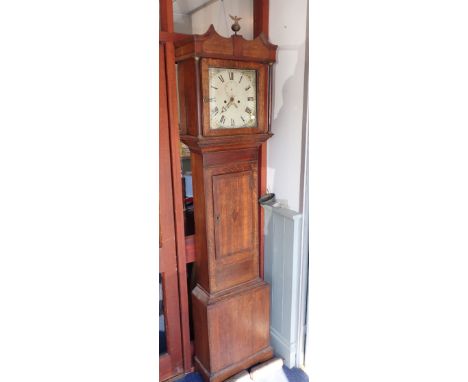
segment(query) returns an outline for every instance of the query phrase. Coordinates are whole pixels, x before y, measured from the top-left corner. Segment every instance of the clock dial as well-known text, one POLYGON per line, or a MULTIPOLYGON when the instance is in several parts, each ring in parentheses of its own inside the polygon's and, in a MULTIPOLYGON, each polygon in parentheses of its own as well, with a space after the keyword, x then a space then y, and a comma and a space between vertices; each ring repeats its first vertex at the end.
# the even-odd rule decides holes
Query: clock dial
POLYGON ((252 70, 221 68, 209 68, 209 96, 208 101, 210 105, 210 129, 251 128, 257 127, 256 71, 252 70))

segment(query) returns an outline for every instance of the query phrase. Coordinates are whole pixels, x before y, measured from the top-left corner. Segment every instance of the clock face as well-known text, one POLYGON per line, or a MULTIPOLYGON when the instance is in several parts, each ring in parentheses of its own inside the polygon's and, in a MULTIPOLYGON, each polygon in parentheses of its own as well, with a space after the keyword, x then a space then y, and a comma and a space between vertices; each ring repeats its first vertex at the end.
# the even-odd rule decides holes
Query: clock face
POLYGON ((252 128, 257 127, 257 107, 256 70, 221 68, 209 68, 209 89, 210 129, 219 129, 252 128))

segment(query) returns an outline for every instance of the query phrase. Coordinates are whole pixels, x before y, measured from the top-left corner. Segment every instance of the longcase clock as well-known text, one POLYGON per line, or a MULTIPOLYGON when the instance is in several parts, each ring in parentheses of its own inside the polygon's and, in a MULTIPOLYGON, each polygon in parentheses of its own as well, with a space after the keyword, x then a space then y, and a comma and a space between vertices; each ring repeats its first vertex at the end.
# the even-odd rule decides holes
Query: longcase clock
POLYGON ((271 136, 269 123, 272 65, 276 57, 276 46, 269 43, 263 35, 248 41, 237 35, 223 39, 212 27, 203 35, 194 35, 175 43, 178 78, 181 130, 181 140, 189 146, 191 153, 194 201, 197 284, 192 294, 195 345, 195 365, 206 381, 215 382, 222 381, 242 370, 272 357, 272 349, 269 344, 269 285, 259 277, 259 239, 258 168, 259 146, 271 136))

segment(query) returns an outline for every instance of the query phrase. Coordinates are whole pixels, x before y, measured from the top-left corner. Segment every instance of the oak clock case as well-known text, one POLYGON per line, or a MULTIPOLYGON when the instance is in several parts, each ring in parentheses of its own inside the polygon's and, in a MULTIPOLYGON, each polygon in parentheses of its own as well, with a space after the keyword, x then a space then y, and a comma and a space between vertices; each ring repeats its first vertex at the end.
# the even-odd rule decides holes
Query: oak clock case
POLYGON ((197 287, 192 292, 194 335, 194 364, 206 381, 220 382, 245 369, 272 357, 273 353, 269 343, 270 286, 259 276, 259 237, 258 172, 259 148, 271 135, 268 124, 270 107, 271 66, 276 58, 276 46, 271 44, 261 35, 253 40, 245 40, 241 36, 221 37, 211 26, 207 33, 175 42, 178 82, 181 140, 190 148, 193 182, 197 287))

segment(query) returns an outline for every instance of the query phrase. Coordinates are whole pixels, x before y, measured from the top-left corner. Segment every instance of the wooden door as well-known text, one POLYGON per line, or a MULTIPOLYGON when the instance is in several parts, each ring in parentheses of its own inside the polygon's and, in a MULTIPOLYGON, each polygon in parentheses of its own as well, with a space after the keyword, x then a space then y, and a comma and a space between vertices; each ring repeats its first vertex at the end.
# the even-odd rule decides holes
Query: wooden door
POLYGON ((215 231, 215 255, 217 259, 227 258, 231 256, 238 255, 249 254, 254 251, 255 243, 255 215, 258 207, 252 203, 252 196, 254 189, 254 178, 251 171, 238 171, 240 172, 226 173, 213 176, 213 197, 215 220, 214 233, 215 231))
POLYGON ((167 81, 165 68, 165 56, 164 47, 161 43, 159 48, 160 66, 159 76, 160 80, 159 133, 159 140, 160 206, 160 248, 159 252, 160 266, 160 277, 162 284, 162 296, 163 322, 160 326, 160 356, 159 360, 160 376, 160 382, 176 375, 183 373, 183 363, 181 329, 179 289, 179 284, 177 268, 176 237, 175 227, 174 200, 172 182, 170 145, 167 89, 167 81))
MULTIPOLYGON (((208 247, 209 256, 215 264, 210 276, 210 291, 215 293, 259 277, 258 242, 258 224, 257 161, 257 148, 235 152, 223 159, 223 163, 205 169, 206 215, 207 239, 214 244, 208 247), (255 160, 230 164, 231 159, 244 155, 248 155, 255 160)), ((195 171, 195 175, 199 174, 195 171)))

